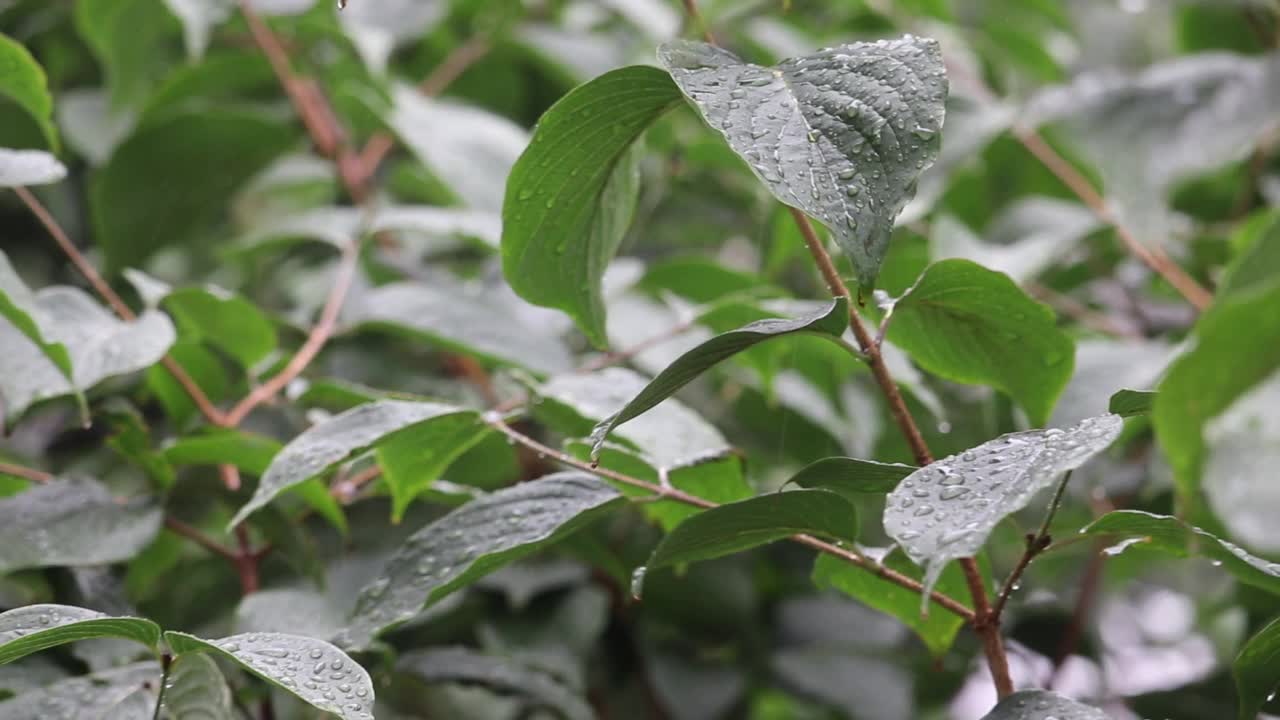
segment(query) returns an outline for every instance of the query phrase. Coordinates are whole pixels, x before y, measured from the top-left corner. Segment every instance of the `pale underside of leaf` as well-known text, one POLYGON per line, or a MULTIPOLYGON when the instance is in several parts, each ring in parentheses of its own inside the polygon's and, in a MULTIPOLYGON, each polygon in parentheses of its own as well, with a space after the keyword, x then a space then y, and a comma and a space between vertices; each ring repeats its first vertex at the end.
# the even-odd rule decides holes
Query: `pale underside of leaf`
POLYGON ((566 720, 593 720, 595 713, 585 701, 547 672, 522 665, 515 659, 485 655, 463 647, 411 651, 397 661, 397 669, 412 674, 429 683, 450 682, 481 685, 496 691, 518 695, 526 699, 530 704, 551 709, 566 720))
POLYGON ((229 688, 215 661, 204 654, 187 654, 179 657, 173 662, 166 683, 162 709, 167 720, 234 720, 235 714, 229 688))
POLYGON ((1077 720, 1111 720, 1107 714, 1097 708, 1077 702, 1052 692, 1037 690, 1023 690, 1015 693, 1005 698, 988 714, 982 720, 1077 720))
POLYGON ((60 181, 66 176, 67 170, 52 154, 38 150, 17 150, 0 148, 0 188, 10 188, 20 186, 46 185, 60 181))
POLYGON ((155 689, 161 676, 160 665, 154 662, 144 662, 59 681, 45 687, 27 692, 0 703, 0 716, 6 720, 150 720, 156 701, 155 689))

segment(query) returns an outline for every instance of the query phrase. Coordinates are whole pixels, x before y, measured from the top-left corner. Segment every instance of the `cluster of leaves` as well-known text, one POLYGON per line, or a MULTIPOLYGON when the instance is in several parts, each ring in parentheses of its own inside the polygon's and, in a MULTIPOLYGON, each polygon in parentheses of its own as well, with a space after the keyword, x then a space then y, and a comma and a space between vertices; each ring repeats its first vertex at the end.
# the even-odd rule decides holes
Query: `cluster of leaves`
POLYGON ((1074 720, 1259 716, 1280 684, 1280 492, 1280 159, 1280 7, 1267 0, 1059 3, 991 0, 824 3, 511 2, 352 0, 343 9, 309 0, 16 0, 0 11, 0 418, 0 718, 562 718, 1074 720))

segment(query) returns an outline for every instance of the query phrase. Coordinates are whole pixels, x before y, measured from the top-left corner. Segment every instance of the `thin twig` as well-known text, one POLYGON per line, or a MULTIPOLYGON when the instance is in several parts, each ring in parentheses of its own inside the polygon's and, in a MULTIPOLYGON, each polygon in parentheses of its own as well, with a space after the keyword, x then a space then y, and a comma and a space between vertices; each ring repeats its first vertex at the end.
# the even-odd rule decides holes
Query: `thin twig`
POLYGON ((235 562, 237 555, 236 551, 221 544, 206 535, 198 529, 170 516, 164 517, 164 523, 167 528, 177 534, 191 540, 211 553, 235 562))
POLYGON ((43 484, 52 481, 55 476, 48 472, 0 461, 0 474, 6 474, 22 478, 39 484, 43 484))
POLYGON ((698 8, 695 0, 683 0, 684 9, 688 17, 693 20, 698 27, 706 42, 712 45, 718 45, 717 41, 708 25, 702 16, 698 8))
POLYGON ((242 523, 237 525, 234 531, 237 542, 237 550, 232 553, 232 559, 236 567, 241 586, 242 595, 247 595, 257 592, 260 586, 259 573, 259 556, 252 548, 247 527, 242 523))
POLYGON ((1011 595, 1031 561, 1044 552, 1051 544, 1049 528, 1053 518, 1060 505, 1072 473, 1068 471, 1058 485, 1047 511, 1037 532, 1026 536, 1025 550, 1017 563, 1005 581, 992 610, 992 621, 998 622, 1011 595))

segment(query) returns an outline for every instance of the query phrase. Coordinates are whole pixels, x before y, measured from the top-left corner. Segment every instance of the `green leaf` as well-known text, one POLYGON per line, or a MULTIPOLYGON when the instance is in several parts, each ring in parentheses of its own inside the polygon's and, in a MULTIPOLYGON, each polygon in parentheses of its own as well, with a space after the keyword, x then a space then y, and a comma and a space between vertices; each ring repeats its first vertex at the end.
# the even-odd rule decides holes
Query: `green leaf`
POLYGON ((848 496, 891 492, 901 480, 917 470, 915 466, 893 463, 887 463, 843 457, 830 457, 818 460, 808 465, 789 479, 787 484, 794 483, 805 488, 820 488, 848 496))
POLYGON ((1274 283, 1280 272, 1280 210, 1273 209, 1262 213, 1245 224, 1232 238, 1232 244, 1236 246, 1238 252, 1224 272, 1215 294, 1219 299, 1254 290, 1262 290, 1274 283))
POLYGON ((559 541, 622 504, 622 496, 605 482, 580 472, 561 472, 510 487, 466 504, 413 534, 387 563, 378 577, 361 591, 349 624, 338 636, 338 645, 354 649, 366 648, 378 634, 415 616, 423 607, 509 563, 559 541))
POLYGON ((10 188, 20 186, 45 185, 58 182, 66 176, 68 170, 51 154, 38 150, 15 150, 0 147, 0 188, 10 188))
POLYGON ((840 495, 822 490, 798 490, 771 493, 714 507, 690 517, 675 528, 660 542, 646 564, 650 570, 670 565, 708 560, 760 546, 797 534, 810 534, 848 540, 856 538, 858 522, 855 507, 840 495))
POLYGON ((169 293, 163 300, 164 307, 173 317, 184 339, 206 342, 234 359, 244 368, 251 368, 268 356, 276 347, 277 338, 274 326, 253 303, 238 295, 211 287, 207 288, 182 288, 169 293))
POLYGON ((659 49, 659 59, 710 126, 719 131, 781 202, 800 209, 825 224, 853 263, 860 286, 873 288, 887 249, 895 218, 913 195, 918 175, 937 158, 948 87, 938 42, 908 35, 896 40, 844 44, 767 67, 746 63, 724 50, 702 43, 675 40, 659 49))
POLYGON ((162 709, 165 720, 236 720, 229 687, 216 662, 204 654, 186 654, 178 657, 171 666, 164 691, 162 709))
POLYGON ((46 341, 61 343, 69 354, 73 382, 68 382, 61 369, 34 343, 8 322, 0 321, 0 346, 6 349, 0 356, 0 393, 10 417, 15 417, 36 402, 89 389, 107 378, 143 370, 159 361, 174 342, 175 331, 167 315, 152 311, 144 312, 133 322, 120 321, 83 291, 74 287, 52 286, 34 292, 34 305, 42 319, 39 324, 46 341))
POLYGON ((1000 701, 992 711, 980 720, 1111 720, 1108 715, 1095 707, 1083 704, 1049 691, 1037 690, 1025 690, 1016 692, 1000 701))
POLYGON ((159 119, 139 129, 116 149, 107 163, 93 176, 89 196, 95 237, 105 254, 109 271, 114 272, 127 266, 140 264, 159 248, 183 244, 198 239, 221 214, 232 194, 296 140, 289 126, 253 111, 224 108, 204 108, 159 119))
POLYGON ((245 633, 214 640, 207 640, 184 633, 168 631, 163 635, 171 650, 179 656, 188 653, 210 653, 233 662, 259 677, 319 709, 332 713, 345 720, 373 720, 374 689, 368 672, 338 648, 322 640, 279 633, 245 633))
POLYGON ((43 354, 52 362, 67 380, 73 381, 73 372, 70 355, 62 343, 46 339, 40 326, 44 320, 42 312, 34 295, 17 274, 4 253, 0 251, 0 315, 40 349, 43 354))
POLYGON ((592 430, 593 456, 597 455, 608 436, 615 428, 651 409, 710 368, 729 357, 770 339, 798 333, 806 333, 838 339, 848 327, 849 320, 847 301, 840 297, 814 314, 790 319, 763 319, 731 331, 720 334, 684 353, 660 373, 620 410, 592 430))
POLYGON ((887 533, 896 540, 912 560, 925 567, 925 588, 932 588, 948 561, 977 555, 995 526, 1008 515, 1022 509, 1041 491, 1053 485, 1065 473, 1078 467, 1109 446, 1123 429, 1123 420, 1114 414, 1090 418, 1069 429, 1034 430, 1007 434, 955 455, 937 461, 908 475, 887 498, 883 524, 887 533))
POLYGON ((23 693, 9 700, 0 702, 0 716, 8 720, 152 720, 154 707, 157 700, 155 690, 161 678, 161 668, 157 662, 143 662, 62 680, 42 688, 23 693))
POLYGON ((593 720, 597 715, 582 697, 567 687, 553 675, 543 670, 521 664, 515 659, 483 654, 464 647, 449 647, 437 649, 411 651, 402 656, 396 663, 397 670, 414 676, 428 683, 454 682, 485 687, 497 692, 516 695, 533 707, 544 708, 567 720, 593 720))
POLYGON ((56 150, 58 146, 57 133, 51 120, 53 101, 48 89, 44 70, 28 50, 21 44, 4 34, 0 34, 0 95, 6 96, 31 115, 40 128, 50 147, 56 150))
POLYGON ((1221 298, 1201 317, 1194 328, 1195 346, 1172 363, 1159 386, 1153 409, 1153 419, 1157 437, 1173 471, 1179 498, 1184 506, 1198 500, 1202 471, 1208 450, 1204 436, 1205 427, 1211 419, 1221 414, 1252 387, 1280 368, 1280 314, 1274 310, 1280 306, 1280 283, 1273 283, 1267 288, 1221 298))
POLYGON ((1153 392, 1124 389, 1112 395, 1109 402, 1108 412, 1124 417, 1130 417, 1151 414, 1157 393, 1153 392))
POLYGON ((664 72, 650 67, 636 66, 613 70, 569 92, 541 117, 528 148, 519 158, 508 177, 503 208, 503 273, 516 293, 533 304, 560 309, 569 315, 592 343, 602 348, 607 346, 601 278, 629 226, 635 208, 637 183, 629 149, 639 135, 679 100, 679 92, 664 72))
POLYGON ((151 93, 165 73, 174 54, 168 50, 178 45, 168 41, 179 33, 178 23, 164 8, 160 0, 82 0, 74 5, 74 17, 76 28, 99 61, 111 92, 112 107, 118 109, 137 106, 151 93))
POLYGON ((241 470, 256 476, 263 475, 276 455, 283 447, 279 442, 272 438, 238 430, 218 428, 199 434, 179 438, 162 451, 166 460, 175 465, 207 465, 230 464, 241 470))
MULTIPOLYGON (((228 399, 231 392, 231 382, 226 365, 211 349, 206 348, 203 344, 179 340, 169 348, 168 357, 172 358, 206 395, 215 404, 228 399)), ((172 423, 180 428, 190 427, 194 419, 203 417, 190 394, 167 368, 153 365, 146 372, 146 385, 163 408, 166 416, 172 423)))
POLYGON ((1280 595, 1280 563, 1270 562, 1252 555, 1242 548, 1174 517, 1133 510, 1120 510, 1108 513, 1081 530, 1085 534, 1097 536, 1113 536, 1130 539, 1115 546, 1110 552, 1116 554, 1131 548, 1149 548, 1182 557, 1201 555, 1209 558, 1242 582, 1280 595))
MULTIPOLYGON (((929 612, 922 613, 919 594, 883 580, 867 570, 850 564, 823 552, 817 556, 812 574, 813 582, 820 588, 833 588, 870 607, 895 617, 919 636, 933 656, 940 657, 950 648, 958 631, 964 624, 963 618, 936 605, 931 606, 929 612)), ((936 585, 938 591, 971 607, 970 594, 960 565, 951 565, 944 570, 936 585)), ((917 580, 921 579, 921 572, 899 548, 893 548, 881 561, 882 565, 917 580)), ((984 556, 979 556, 980 567, 986 577, 991 573, 984 556)))
POLYGON ((1239 720, 1254 720, 1258 715, 1264 703, 1274 696, 1276 687, 1280 680, 1280 619, 1276 619, 1262 629, 1247 642, 1233 662, 1232 669, 1238 692, 1240 705, 1239 720))
POLYGON ((0 665, 4 665, 30 654, 60 645, 93 638, 119 638, 135 641, 154 649, 160 639, 160 628, 150 620, 130 617, 115 617, 83 608, 63 605, 39 604, 17 608, 0 614, 0 665))
POLYGON ((437 419, 410 432, 398 432, 380 443, 376 451, 377 460, 392 496, 392 521, 398 523, 411 502, 441 476, 453 461, 480 442, 489 431, 485 426, 477 423, 473 413, 459 413, 437 419))
MULTIPOLYGON (((334 465, 379 444, 398 432, 414 435, 433 432, 432 424, 442 422, 457 428, 459 423, 469 423, 476 428, 477 438, 485 431, 477 412, 439 403, 383 400, 358 406, 309 429, 290 441, 274 458, 262 476, 254 495, 237 513, 229 525, 234 527, 255 511, 269 503, 279 493, 327 471, 334 465)), ((443 470, 453 458, 465 451, 468 446, 438 448, 438 458, 418 469, 427 472, 443 470)), ((406 484, 428 485, 434 477, 406 477, 406 484)))
POLYGON ((58 479, 31 488, 19 494, 0 500, 0 575, 19 569, 65 565, 78 566, 107 564, 130 559, 152 541, 161 529, 163 510, 147 502, 134 499, 123 501, 112 496, 105 487, 93 481, 77 479, 58 479))
POLYGON ((935 262, 894 306, 887 337, 926 370, 954 382, 988 385, 1010 394, 1024 409, 1034 426, 1045 423, 1060 393, 1071 376, 1074 362, 1074 343, 1057 327, 1053 311, 1032 299, 1007 277, 963 259, 935 262))

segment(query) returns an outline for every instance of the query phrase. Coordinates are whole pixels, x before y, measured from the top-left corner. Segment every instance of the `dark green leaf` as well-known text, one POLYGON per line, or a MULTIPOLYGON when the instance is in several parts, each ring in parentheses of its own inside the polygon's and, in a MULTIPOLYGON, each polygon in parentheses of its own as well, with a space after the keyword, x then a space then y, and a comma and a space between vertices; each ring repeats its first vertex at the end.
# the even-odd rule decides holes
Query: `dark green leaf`
POLYGON ((19 494, 0 500, 0 574, 24 568, 64 565, 78 566, 106 564, 130 559, 154 539, 162 525, 162 510, 149 503, 137 500, 122 501, 112 496, 104 486, 92 481, 58 479, 32 488, 19 494))
POLYGON ((356 649, 365 648, 380 633, 413 617, 426 605, 508 563, 555 543, 618 506, 623 496, 603 481, 580 472, 562 472, 511 487, 468 503, 415 533, 388 562, 379 577, 362 590, 348 626, 338 637, 340 646, 356 649))
POLYGON ((51 154, 38 150, 14 150, 0 147, 0 188, 10 188, 20 186, 52 184, 62 180, 67 174, 66 168, 51 154))
POLYGON ((1053 311, 1030 298, 1006 276, 965 260, 944 260, 931 265, 907 294, 896 302, 888 331, 889 339, 908 353, 924 369, 955 382, 990 385, 1011 395, 1025 410, 1033 425, 1043 424, 1072 373, 1075 347, 1070 337, 1057 328, 1053 311))
POLYGON ((408 673, 428 683, 453 682, 486 687, 498 692, 517 695, 532 706, 546 708, 566 720, 594 720, 596 714, 582 697, 565 686, 554 676, 542 670, 520 664, 515 659, 483 654, 464 647, 451 647, 442 649, 418 650, 406 654, 397 661, 397 670, 408 673))
POLYGON ((1264 703, 1272 698, 1280 681, 1280 618, 1271 622, 1248 641, 1236 657, 1232 666, 1240 701, 1239 720, 1255 720, 1264 703))
POLYGON ((1272 209, 1257 216, 1244 225, 1233 237, 1233 243, 1237 249, 1237 254, 1225 271, 1216 291, 1217 297, 1222 298, 1253 290, 1262 290, 1274 283, 1280 272, 1280 210, 1272 209))
POLYGON ((801 533, 851 540, 856 538, 858 522, 855 507, 840 495, 822 490, 799 490, 771 493, 723 505, 703 511, 682 522, 660 542, 647 563, 649 570, 674 564, 702 561, 742 551, 801 533))
POLYGON ((263 475, 274 457, 283 446, 275 439, 238 430, 226 429, 214 429, 201 434, 179 438, 163 450, 164 457, 173 465, 207 465, 230 464, 245 472, 258 476, 263 475))
MULTIPOLYGON (((253 498, 241 508, 231 522, 232 526, 240 523, 250 514, 269 503, 279 493, 325 472, 334 465, 386 440, 391 435, 400 431, 412 434, 431 431, 433 422, 447 422, 452 428, 457 422, 469 423, 476 428, 477 438, 484 431, 476 412, 438 403, 385 400, 358 406, 309 429, 295 438, 278 453, 262 476, 253 498)), ((468 446, 438 449, 439 454, 426 470, 441 470, 468 446)), ((434 478, 411 477, 406 479, 422 486, 431 482, 434 478)))
POLYGON ((871 493, 886 493, 892 491, 902 479, 919 469, 913 466, 894 463, 887 463, 843 457, 830 457, 815 461, 789 479, 787 483, 794 483, 806 488, 821 488, 849 496, 871 493))
POLYGON ((1124 389, 1111 396, 1108 411, 1122 417, 1128 417, 1151 414, 1155 399, 1157 393, 1124 389))
POLYGON ((1040 690, 1026 690, 1013 693, 1005 698, 988 714, 981 720, 1110 720, 1108 715, 1095 707, 1082 704, 1052 692, 1040 690))
MULTIPOLYGON (((180 340, 170 346, 168 354, 196 384, 212 402, 217 403, 227 399, 231 391, 231 382, 226 365, 216 353, 202 344, 180 340)), ((162 406, 166 416, 172 423, 181 428, 189 427, 194 419, 201 417, 201 411, 195 404, 190 394, 168 369, 157 365, 146 370, 146 385, 162 406)))
POLYGON ((7 96, 31 115, 42 131, 51 148, 57 149, 57 133, 51 121, 53 102, 48 90, 45 73, 33 56, 24 46, 6 35, 0 33, 0 95, 7 96))
POLYGON ((137 642, 154 649, 160 638, 160 627, 147 619, 128 617, 114 617, 84 608, 62 605, 40 604, 17 608, 0 614, 0 665, 8 664, 27 655, 56 646, 93 638, 120 638, 137 642))
POLYGON ((605 312, 601 291, 601 278, 631 222, 637 189, 635 170, 627 149, 653 121, 679 101, 679 92, 666 75, 655 68, 636 66, 611 71, 569 92, 541 117, 530 145, 510 171, 503 208, 503 271, 512 288, 528 302, 565 311, 596 347, 606 347, 605 312))
POLYGON ((172 315, 185 339, 207 342, 236 360, 245 368, 252 368, 276 348, 276 335, 274 326, 254 305, 243 297, 214 288, 183 288, 172 292, 163 299, 164 306, 172 315))
POLYGON ((178 45, 167 41, 179 34, 178 23, 163 7, 159 0, 85 0, 76 3, 74 17, 76 28, 99 60, 108 86, 111 92, 112 108, 116 110, 138 106, 154 88, 167 69, 169 59, 177 54, 168 50, 178 45))
POLYGON ((157 697, 155 692, 161 677, 161 668, 157 662, 144 662, 61 680, 45 687, 27 692, 0 703, 0 716, 8 720, 152 720, 157 697))
POLYGON ((925 567, 925 586, 931 588, 949 561, 977 555, 991 532, 1004 517, 1025 507, 1038 493, 1054 484, 1066 472, 1077 468, 1115 441, 1123 427, 1123 420, 1114 414, 1087 419, 1067 430, 1051 429, 1010 433, 958 454, 937 461, 907 476, 887 498, 883 526, 915 562, 925 567))
POLYGON ((235 720, 231 694, 225 678, 214 661, 205 654, 187 654, 174 659, 166 682, 162 711, 166 720, 235 720))
POLYGON ((177 655, 208 652, 232 662, 317 708, 332 713, 345 720, 373 720, 374 687, 367 672, 338 648, 322 640, 279 633, 246 633, 214 640, 205 640, 189 634, 170 631, 163 634, 171 650, 177 655))
POLYGON ((1108 513, 1081 530, 1084 534, 1114 536, 1128 539, 1116 545, 1110 552, 1116 554, 1130 548, 1149 548, 1182 557, 1187 557, 1198 554, 1210 558, 1242 582, 1280 595, 1280 564, 1256 557, 1239 547, 1199 528, 1172 517, 1133 510, 1121 510, 1108 513))
POLYGON ((873 288, 886 252, 894 219, 913 195, 917 176, 937 157, 948 85, 938 42, 906 35, 898 40, 845 44, 766 67, 745 63, 726 51, 707 44, 679 40, 661 47, 658 58, 710 125, 720 132, 780 201, 804 211, 826 225, 852 261, 861 286, 873 288))
POLYGON ((592 430, 593 456, 598 454, 599 450, 613 429, 651 409, 710 368, 729 357, 770 339, 797 333, 807 333, 839 339, 848 326, 849 319, 847 302, 841 297, 812 315, 788 319, 764 319, 716 336, 683 354, 660 373, 620 410, 592 430))

